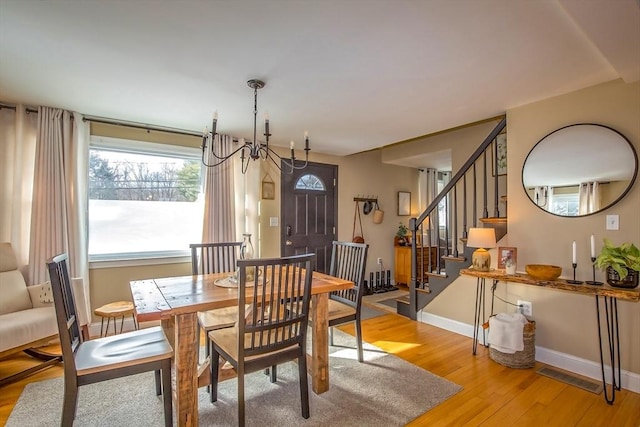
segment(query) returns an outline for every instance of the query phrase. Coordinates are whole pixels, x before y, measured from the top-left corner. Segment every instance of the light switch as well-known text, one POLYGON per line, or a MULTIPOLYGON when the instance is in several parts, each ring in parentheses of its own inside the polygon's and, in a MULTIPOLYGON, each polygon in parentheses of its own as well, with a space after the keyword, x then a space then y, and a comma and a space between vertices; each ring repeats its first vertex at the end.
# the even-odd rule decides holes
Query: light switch
POLYGON ((278 217, 270 217, 270 224, 269 222, 270 227, 277 227, 278 225, 278 217))
POLYGON ((619 230, 619 215, 607 215, 606 218, 606 230, 619 230))

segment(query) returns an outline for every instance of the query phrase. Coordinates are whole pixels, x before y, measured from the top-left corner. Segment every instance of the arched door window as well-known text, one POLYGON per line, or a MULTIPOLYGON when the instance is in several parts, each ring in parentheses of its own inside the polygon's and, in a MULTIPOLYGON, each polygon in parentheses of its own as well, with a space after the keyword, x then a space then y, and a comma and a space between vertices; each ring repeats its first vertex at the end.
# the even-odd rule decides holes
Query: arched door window
POLYGON ((307 174, 300 177, 296 182, 295 189, 303 190, 320 191, 325 191, 326 187, 322 181, 318 176, 311 174, 307 174))

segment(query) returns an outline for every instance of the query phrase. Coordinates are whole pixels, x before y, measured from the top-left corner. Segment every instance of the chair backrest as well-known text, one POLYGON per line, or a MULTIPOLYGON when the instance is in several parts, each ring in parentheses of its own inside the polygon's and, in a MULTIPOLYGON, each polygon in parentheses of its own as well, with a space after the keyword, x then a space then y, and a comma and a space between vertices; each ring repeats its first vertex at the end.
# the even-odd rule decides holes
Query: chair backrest
POLYGON ((364 243, 358 243, 333 241, 332 246, 332 254, 329 275, 354 282, 355 286, 350 289, 335 291, 330 294, 330 298, 351 306, 357 309, 360 307, 362 298, 364 291, 364 279, 368 249, 368 244, 364 243))
POLYGON ((304 350, 307 330, 311 291, 313 262, 315 262, 315 253, 281 258, 239 260, 239 302, 243 301, 250 307, 246 310, 239 310, 238 328, 240 337, 244 337, 244 341, 239 339, 238 350, 239 358, 258 355, 286 348, 298 344, 304 350))
POLYGON ((234 272, 236 268, 236 263, 239 258, 240 248, 243 242, 224 242, 220 243, 206 243, 190 244, 192 263, 192 274, 197 275, 215 273, 219 273, 234 272))
POLYGON ((74 354, 83 340, 80 330, 80 326, 70 278, 67 265, 68 258, 67 254, 61 254, 54 257, 47 261, 48 268, 50 277, 56 315, 60 340, 63 356, 65 375, 71 374, 75 375, 76 370, 74 354))

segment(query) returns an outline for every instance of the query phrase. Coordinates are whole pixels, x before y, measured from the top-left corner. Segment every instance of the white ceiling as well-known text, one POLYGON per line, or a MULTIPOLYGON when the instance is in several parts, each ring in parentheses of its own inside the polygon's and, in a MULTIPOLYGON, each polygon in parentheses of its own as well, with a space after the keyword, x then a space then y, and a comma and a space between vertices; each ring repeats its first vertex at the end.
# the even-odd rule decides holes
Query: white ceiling
POLYGON ((261 135, 264 110, 268 110, 273 144, 286 146, 292 138, 301 146, 303 131, 309 130, 312 151, 338 155, 356 153, 503 114, 507 109, 619 78, 629 83, 640 79, 640 7, 637 0, 304 0, 171 1, 167 0, 95 1, 49 0, 45 1, 0 0, 0 101, 65 108, 89 115, 196 131, 210 124, 212 112, 219 111, 218 132, 253 139, 253 92, 245 82, 253 77, 265 80, 267 86, 258 93, 258 131, 261 135))

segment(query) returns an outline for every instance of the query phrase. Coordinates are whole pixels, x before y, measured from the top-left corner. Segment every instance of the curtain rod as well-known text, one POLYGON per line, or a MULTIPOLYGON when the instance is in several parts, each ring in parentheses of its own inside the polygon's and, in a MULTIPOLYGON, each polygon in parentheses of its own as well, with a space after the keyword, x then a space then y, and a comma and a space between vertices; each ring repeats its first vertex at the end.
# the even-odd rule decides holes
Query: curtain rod
MULTIPOLYGON (((16 105, 13 105, 4 103, 0 103, 0 109, 4 108, 9 109, 16 111, 16 105)), ((38 113, 38 110, 32 107, 26 107, 25 110, 28 113, 38 113)))
POLYGON ((151 125, 133 122, 124 121, 99 117, 83 115, 83 121, 107 124, 121 126, 135 128, 147 130, 147 132, 154 131, 159 131, 190 136, 202 137, 202 133, 166 127, 151 125))

